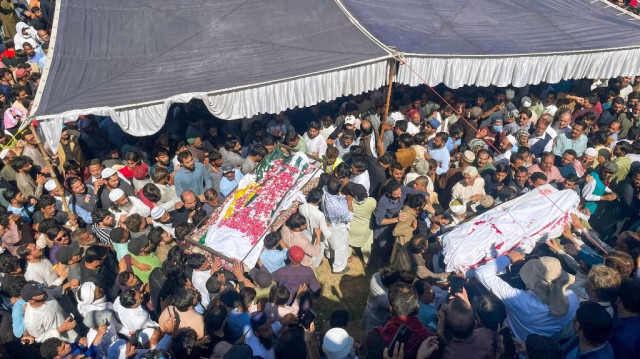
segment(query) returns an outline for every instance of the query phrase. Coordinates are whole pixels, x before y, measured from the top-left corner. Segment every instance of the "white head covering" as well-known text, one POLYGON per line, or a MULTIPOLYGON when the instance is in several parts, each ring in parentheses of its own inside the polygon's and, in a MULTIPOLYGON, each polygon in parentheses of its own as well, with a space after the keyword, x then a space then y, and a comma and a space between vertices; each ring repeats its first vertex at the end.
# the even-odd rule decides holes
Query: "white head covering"
POLYGON ((49 193, 50 192, 56 188, 56 185, 54 180, 52 179, 50 179, 46 181, 44 185, 45 191, 46 189, 49 193))
POLYGON ((116 202, 118 200, 125 194, 121 189, 117 188, 116 188, 109 193, 109 198, 112 202, 116 202))
POLYGON ((342 359, 348 356, 353 350, 354 339, 342 328, 332 328, 324 336, 322 348, 328 359, 342 359))
POLYGON ((96 300, 95 297, 95 293, 96 285, 92 282, 84 282, 78 289, 76 293, 76 298, 78 302, 78 310, 82 316, 86 316, 89 312, 93 311, 108 310, 112 310, 113 308, 111 303, 106 301, 106 296, 96 300))
MULTIPOLYGON (((589 147, 591 148, 587 148, 584 153, 586 155, 594 157, 597 156, 597 151, 593 148, 589 147)), ((1 158, 1 153, 0 156, 1 158)))
POLYGON ((23 22, 18 22, 16 25, 16 34, 14 37, 14 41, 16 50, 22 49, 23 44, 27 42, 31 44, 34 48, 34 49, 39 47, 39 42, 35 39, 40 39, 37 35, 37 31, 32 27, 23 22), (22 34, 23 29, 27 29, 27 35, 22 34))
POLYGON ((114 169, 107 167, 102 170, 101 175, 102 179, 107 179, 117 173, 116 172, 114 169))
POLYGON ((157 206, 150 210, 150 216, 151 216, 153 220, 159 220, 165 213, 166 212, 165 209, 159 206, 157 206))
POLYGON ((344 122, 346 124, 355 125, 356 121, 356 118, 352 115, 348 115, 350 116, 346 116, 344 122))

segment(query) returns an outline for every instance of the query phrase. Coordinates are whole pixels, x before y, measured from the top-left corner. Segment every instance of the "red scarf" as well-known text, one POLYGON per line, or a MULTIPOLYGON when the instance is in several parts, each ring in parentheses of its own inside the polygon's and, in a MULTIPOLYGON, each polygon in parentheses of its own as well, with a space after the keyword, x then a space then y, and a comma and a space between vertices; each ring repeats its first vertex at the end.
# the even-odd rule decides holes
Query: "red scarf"
POLYGON ((2 54, 2 57, 11 58, 15 57, 15 50, 10 49, 6 49, 2 54))
MULTIPOLYGON (((376 329, 382 337, 385 346, 389 346, 401 324, 405 324, 412 332, 411 336, 405 345, 404 350, 404 358, 411 359, 416 357, 419 348, 423 340, 432 335, 430 331, 423 326, 417 316, 410 316, 406 317, 393 317, 387 321, 386 325, 376 327, 376 329)), ((389 348, 390 351, 394 349, 389 348)))
POLYGON ((148 207, 152 210, 155 206, 157 204, 153 202, 146 198, 143 193, 143 189, 142 188, 138 191, 137 195, 140 200, 148 207))
POLYGON ((146 164, 142 163, 137 165, 132 169, 126 166, 118 170, 126 179, 131 181, 134 178, 141 180, 146 178, 148 174, 148 168, 146 164))

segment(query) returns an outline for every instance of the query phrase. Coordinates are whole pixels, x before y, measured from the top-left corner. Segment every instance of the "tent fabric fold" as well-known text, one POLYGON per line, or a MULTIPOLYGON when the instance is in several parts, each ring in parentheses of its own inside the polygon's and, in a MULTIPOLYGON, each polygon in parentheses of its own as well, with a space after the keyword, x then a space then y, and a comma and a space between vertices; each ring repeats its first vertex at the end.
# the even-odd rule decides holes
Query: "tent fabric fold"
POLYGON ((493 85, 500 87, 512 86, 521 87, 531 84, 538 84, 542 82, 556 83, 566 79, 595 78, 611 78, 623 75, 636 74, 640 73, 640 48, 629 48, 598 52, 576 53, 551 55, 471 58, 449 57, 425 57, 407 56, 405 60, 407 66, 401 66, 396 77, 397 82, 412 86, 422 85, 425 81, 429 86, 435 86, 441 83, 454 89, 464 86, 475 86, 486 87, 493 85))
POLYGON ((427 84, 434 86, 442 83, 452 88, 470 85, 522 86, 544 82, 554 83, 564 79, 601 78, 640 74, 640 18, 602 0, 474 0, 452 1, 424 0, 383 1, 375 0, 139 0, 134 2, 127 0, 58 0, 48 59, 31 114, 42 122, 41 131, 49 143, 57 143, 62 123, 90 113, 109 116, 129 134, 151 135, 162 127, 171 104, 201 99, 212 114, 221 119, 230 120, 306 106, 376 89, 388 83, 388 59, 401 57, 406 61, 398 70, 396 82, 409 85, 427 84))

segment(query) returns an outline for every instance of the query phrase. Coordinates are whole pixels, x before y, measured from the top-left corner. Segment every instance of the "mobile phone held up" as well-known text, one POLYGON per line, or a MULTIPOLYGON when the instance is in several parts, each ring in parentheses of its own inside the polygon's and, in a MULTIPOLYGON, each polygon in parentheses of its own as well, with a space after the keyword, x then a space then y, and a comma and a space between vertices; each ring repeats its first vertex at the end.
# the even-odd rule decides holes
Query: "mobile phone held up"
POLYGON ((449 278, 450 284, 450 290, 449 292, 450 296, 454 296, 458 293, 461 293, 463 289, 464 285, 464 278, 457 276, 454 275, 449 278))
POLYGON ((412 332, 405 324, 401 324, 392 341, 389 347, 389 353, 392 354, 395 349, 395 346, 397 342, 399 346, 401 344, 406 344, 411 336, 412 332))

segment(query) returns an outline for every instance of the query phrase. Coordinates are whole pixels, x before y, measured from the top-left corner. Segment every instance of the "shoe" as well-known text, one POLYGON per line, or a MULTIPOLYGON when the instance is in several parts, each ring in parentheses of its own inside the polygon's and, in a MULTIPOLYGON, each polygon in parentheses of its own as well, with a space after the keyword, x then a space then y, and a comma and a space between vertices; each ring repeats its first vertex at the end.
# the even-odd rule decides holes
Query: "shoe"
POLYGON ((338 272, 334 272, 332 271, 333 274, 338 274, 338 275, 347 273, 350 269, 350 267, 346 266, 342 271, 338 272))

